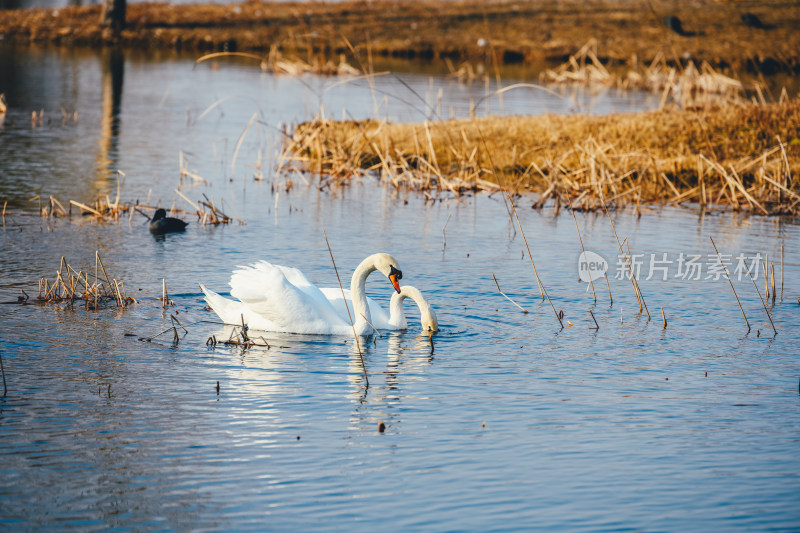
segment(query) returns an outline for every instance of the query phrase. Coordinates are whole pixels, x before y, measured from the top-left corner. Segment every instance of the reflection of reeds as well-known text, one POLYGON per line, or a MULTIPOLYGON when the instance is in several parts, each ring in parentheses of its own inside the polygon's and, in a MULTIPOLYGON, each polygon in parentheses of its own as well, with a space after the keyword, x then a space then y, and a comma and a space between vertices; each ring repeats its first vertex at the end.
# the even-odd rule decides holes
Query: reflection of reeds
POLYGON ((610 209, 652 202, 678 204, 685 202, 762 214, 800 214, 799 145, 781 140, 800 138, 800 100, 779 104, 746 104, 687 110, 670 110, 602 116, 489 117, 417 124, 391 124, 384 121, 333 121, 320 117, 298 126, 283 149, 281 170, 319 173, 320 187, 346 183, 355 176, 369 174, 396 188, 408 188, 426 194, 436 191, 458 194, 475 191, 537 192, 536 207, 550 201, 558 212, 559 206, 571 203, 578 212, 602 209, 603 198, 610 209), (491 149, 481 138, 491 139, 491 149))
POLYGON ((746 101, 743 84, 739 81, 717 72, 705 61, 698 68, 692 60, 688 61, 685 66, 676 67, 669 63, 663 53, 659 52, 649 65, 642 67, 638 61, 633 61, 634 68, 624 73, 616 73, 607 69, 597 56, 597 41, 592 39, 560 66, 554 69, 546 69, 540 76, 540 81, 551 84, 599 86, 652 91, 660 94, 662 108, 669 99, 683 107, 727 103, 741 103, 746 101))
POLYGON ((108 276, 98 252, 96 252, 96 264, 94 282, 90 281, 88 274, 82 271, 77 271, 69 265, 64 257, 62 257, 54 280, 50 281, 46 278, 41 278, 39 285, 39 294, 36 300, 46 303, 53 303, 68 302, 73 305, 75 301, 82 301, 88 309, 98 309, 99 306, 113 301, 115 306, 124 307, 131 303, 136 303, 135 299, 126 295, 124 283, 120 280, 108 276), (98 267, 102 272, 103 278, 99 277, 98 267))
MULTIPOLYGON (((357 75, 362 72, 345 61, 344 55, 340 55, 338 64, 332 60, 318 57, 313 58, 309 63, 296 58, 289 58, 282 55, 274 45, 266 56, 242 52, 222 52, 206 54, 194 61, 197 64, 211 60, 216 60, 222 58, 240 57, 259 61, 260 68, 264 72, 297 76, 308 73, 331 76, 342 75, 357 75)), ((218 68, 218 63, 213 63, 211 68, 218 68)))

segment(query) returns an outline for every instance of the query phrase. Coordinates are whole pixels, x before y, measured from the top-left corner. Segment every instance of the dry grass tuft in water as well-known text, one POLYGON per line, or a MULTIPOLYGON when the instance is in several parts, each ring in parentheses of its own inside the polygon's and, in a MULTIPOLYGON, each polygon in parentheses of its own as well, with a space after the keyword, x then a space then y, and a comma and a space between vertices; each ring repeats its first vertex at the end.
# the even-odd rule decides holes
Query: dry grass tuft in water
MULTIPOLYGON (((120 203, 119 193, 113 203, 108 196, 98 198, 93 202, 88 204, 72 200, 67 203, 68 209, 56 198, 51 195, 45 199, 38 195, 30 198, 28 202, 38 202, 39 215, 44 219, 55 218, 72 219, 74 206, 81 217, 100 222, 118 221, 126 217, 131 222, 135 211, 151 220, 153 214, 158 207, 139 204, 138 203, 126 204, 120 203)), ((195 215, 200 225, 211 225, 228 224, 235 221, 242 225, 247 223, 229 215, 213 200, 203 195, 204 200, 193 202, 176 188, 175 193, 192 206, 194 211, 179 210, 174 207, 168 209, 169 213, 187 216, 195 215)), ((6 216, 12 214, 6 210, 7 202, 2 207, 2 225, 6 224, 6 216)), ((27 216, 25 212, 13 213, 22 216, 27 216)), ((224 199, 220 199, 220 204, 224 204, 224 199)))
POLYGON ((108 276, 98 252, 96 252, 96 260, 94 276, 94 281, 90 281, 90 274, 82 271, 75 271, 62 256, 54 281, 50 281, 43 277, 39 283, 39 293, 36 300, 45 303, 60 303, 67 302, 71 307, 77 301, 83 303, 87 309, 97 310, 101 305, 113 303, 114 306, 123 308, 132 303, 136 303, 135 299, 126 295, 123 281, 108 276))
POLYGON ((509 190, 514 193, 536 192, 535 208, 551 202, 556 210, 571 202, 576 210, 600 210, 604 200, 611 209, 633 204, 638 212, 641 204, 694 202, 710 208, 724 208, 763 214, 800 214, 800 99, 774 104, 743 103, 603 116, 562 115, 490 117, 409 124, 394 124, 375 120, 338 122, 320 118, 299 125, 282 153, 283 170, 318 173, 320 187, 344 183, 359 175, 377 175, 387 185, 429 193, 509 190))

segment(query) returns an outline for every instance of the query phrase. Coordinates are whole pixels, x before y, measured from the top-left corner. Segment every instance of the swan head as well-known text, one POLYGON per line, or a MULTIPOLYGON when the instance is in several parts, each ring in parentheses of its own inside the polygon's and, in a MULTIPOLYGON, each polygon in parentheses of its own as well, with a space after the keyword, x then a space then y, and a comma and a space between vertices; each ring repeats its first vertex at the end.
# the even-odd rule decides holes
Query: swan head
MULTIPOLYGON (((418 289, 412 286, 406 285, 401 288, 401 291, 396 294, 392 295, 391 304, 393 308, 396 306, 402 309, 403 300, 410 298, 417 304, 420 314, 420 319, 423 332, 431 333, 432 334, 438 332, 439 328, 437 316, 434 310, 418 289)), ((401 311, 399 314, 403 315, 403 325, 405 325, 405 316, 401 311)), ((396 313, 393 309, 392 314, 396 313)))
POLYGON ((375 269, 376 269, 385 275, 391 282, 396 292, 399 293, 401 289, 399 283, 402 278, 402 272, 398 267, 398 262, 391 255, 384 253, 377 253, 369 257, 375 269))
POLYGON ((435 333, 439 330, 438 320, 435 313, 429 305, 427 311, 421 311, 421 322, 422 328, 424 332, 435 333))

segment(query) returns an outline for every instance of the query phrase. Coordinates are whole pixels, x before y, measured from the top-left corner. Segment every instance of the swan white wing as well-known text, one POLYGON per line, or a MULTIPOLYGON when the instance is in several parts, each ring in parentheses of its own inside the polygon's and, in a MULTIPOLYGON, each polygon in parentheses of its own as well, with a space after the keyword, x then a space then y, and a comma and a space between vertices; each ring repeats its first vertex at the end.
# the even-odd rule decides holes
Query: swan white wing
POLYGON ((304 293, 314 302, 319 312, 329 320, 334 322, 338 318, 349 323, 346 317, 337 312, 321 289, 311 282, 308 279, 299 269, 291 267, 279 265, 272 265, 264 260, 256 265, 262 264, 266 265, 262 268, 268 268, 267 265, 279 269, 283 274, 287 281, 304 293))
POLYGON ((240 300, 248 310, 276 326, 273 330, 298 333, 347 333, 348 324, 343 321, 324 297, 307 279, 299 270, 280 267, 262 261, 250 267, 241 267, 233 273, 230 282, 232 296, 240 300), (289 271, 290 277, 301 286, 294 285, 285 274, 285 270, 289 271))
POLYGON ((200 285, 206 301, 211 308, 220 318, 224 322, 228 324, 241 324, 242 320, 252 328, 267 331, 274 331, 278 330, 278 326, 265 318, 260 316, 249 309, 247 305, 242 302, 228 299, 222 296, 202 285, 200 285))

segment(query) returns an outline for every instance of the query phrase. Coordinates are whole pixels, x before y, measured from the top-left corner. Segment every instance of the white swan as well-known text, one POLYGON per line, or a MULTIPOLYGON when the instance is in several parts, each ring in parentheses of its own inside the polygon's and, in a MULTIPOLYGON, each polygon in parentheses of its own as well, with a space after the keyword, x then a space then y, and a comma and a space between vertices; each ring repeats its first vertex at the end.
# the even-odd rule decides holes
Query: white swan
MULTIPOLYGON (((340 315, 317 286, 311 283, 300 270, 263 261, 248 267, 241 267, 232 274, 230 282, 232 296, 239 301, 227 299, 201 285, 207 303, 225 323, 238 324, 243 320, 251 329, 279 332, 315 334, 352 335, 353 329, 348 318, 340 315)), ((378 253, 365 258, 355 270, 352 276, 350 290, 355 296, 352 309, 356 335, 366 335, 372 332, 370 310, 365 292, 365 282, 370 273, 377 270, 388 277, 397 292, 401 291, 398 280, 403 277, 396 260, 388 254, 378 253)))
MULTIPOLYGON (((390 312, 388 316, 383 308, 368 296, 367 301, 371 315, 371 323, 376 329, 397 330, 407 330, 407 323, 403 306, 403 302, 407 298, 414 300, 420 310, 420 320, 423 331, 434 333, 438 331, 438 320, 433 309, 418 289, 412 286, 406 285, 401 287, 399 292, 393 293, 390 303, 390 312)), ((342 297, 342 291, 338 288, 321 288, 320 290, 341 316, 347 316, 342 297)), ((350 291, 344 290, 348 305, 352 305, 350 291)))

